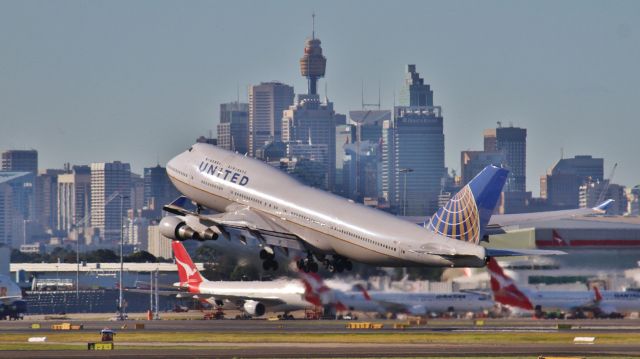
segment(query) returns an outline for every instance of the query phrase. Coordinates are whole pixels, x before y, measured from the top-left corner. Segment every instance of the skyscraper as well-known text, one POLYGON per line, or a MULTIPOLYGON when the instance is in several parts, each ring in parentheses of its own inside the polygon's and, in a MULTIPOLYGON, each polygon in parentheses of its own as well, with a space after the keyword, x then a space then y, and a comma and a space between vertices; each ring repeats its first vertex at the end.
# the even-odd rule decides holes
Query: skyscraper
POLYGON ((462 185, 465 185, 478 174, 488 165, 494 165, 499 166, 505 162, 504 154, 501 152, 473 151, 461 151, 461 177, 462 185))
POLYGON ((228 150, 236 151, 243 154, 248 152, 248 136, 249 104, 246 103, 233 102, 229 103, 224 103, 220 105, 220 122, 217 127, 217 134, 218 146, 228 150))
MULTIPOLYGON (((82 220, 90 214, 91 206, 91 170, 89 166, 73 166, 70 172, 58 175, 57 188, 57 201, 58 205, 57 216, 57 229, 64 231, 69 232, 82 220)), ((86 223, 87 227, 91 223, 86 223)))
POLYGON ((0 171, 0 242, 14 247, 18 247, 22 244, 26 244, 28 235, 28 222, 33 220, 35 215, 34 204, 34 198, 35 176, 32 172, 22 172, 0 171))
POLYGON ((431 215, 436 211, 440 192, 442 188, 442 179, 445 174, 443 119, 440 106, 433 106, 433 94, 429 86, 419 77, 414 65, 408 65, 404 91, 408 106, 395 107, 392 119, 383 121, 382 136, 382 193, 396 213, 412 216, 431 215))
POLYGON ((579 202, 579 198, 580 186, 589 182, 603 182, 603 170, 604 160, 601 158, 594 158, 591 156, 584 155, 571 158, 561 159, 548 171, 547 175, 541 178, 541 192, 546 192, 547 204, 555 209, 578 208, 579 202))
POLYGON ((250 86, 249 92, 248 152, 251 156, 255 156, 256 150, 271 141, 281 141, 282 121, 283 111, 293 104, 294 96, 294 91, 293 87, 277 82, 268 82, 250 86))
POLYGON ((38 152, 35 150, 8 150, 1 153, 1 171, 27 172, 32 172, 35 176, 38 172, 38 152))
POLYGON ((101 238, 106 241, 117 242, 120 238, 121 225, 124 225, 124 219, 128 210, 131 208, 131 175, 130 164, 117 161, 108 163, 91 163, 91 211, 92 215, 91 220, 92 227, 99 230, 101 238), (123 212, 120 211, 121 198, 118 196, 123 196, 123 212))
POLYGON ((144 168, 144 204, 150 211, 151 219, 161 219, 163 206, 168 204, 180 195, 174 185, 170 181, 165 168, 159 165, 154 167, 144 168))

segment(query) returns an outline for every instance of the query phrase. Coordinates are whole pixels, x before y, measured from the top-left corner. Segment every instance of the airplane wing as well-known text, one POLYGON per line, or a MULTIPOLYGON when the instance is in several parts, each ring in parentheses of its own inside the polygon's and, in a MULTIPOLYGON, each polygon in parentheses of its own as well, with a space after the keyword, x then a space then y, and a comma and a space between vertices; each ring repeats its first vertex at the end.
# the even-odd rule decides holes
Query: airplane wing
MULTIPOLYGON (((182 217, 191 228, 198 230, 203 230, 211 227, 215 227, 222 232, 224 237, 230 240, 229 232, 232 230, 246 232, 256 239, 263 245, 267 245, 284 249, 286 255, 288 255, 288 250, 305 251, 306 247, 304 240, 288 231, 284 226, 280 224, 281 220, 270 215, 251 209, 250 207, 238 204, 232 204, 225 209, 225 212, 216 214, 201 214, 195 211, 185 208, 190 201, 185 197, 180 197, 170 204, 164 207, 165 211, 182 217)), ((246 240, 241 237, 240 240, 246 244, 246 240)))
POLYGON ((580 216, 595 214, 601 214, 605 213, 607 208, 615 201, 610 199, 592 208, 584 208, 564 210, 527 213, 493 215, 490 220, 487 227, 487 234, 501 234, 506 232, 509 227, 516 229, 533 223, 547 221, 562 219, 572 218, 580 216))

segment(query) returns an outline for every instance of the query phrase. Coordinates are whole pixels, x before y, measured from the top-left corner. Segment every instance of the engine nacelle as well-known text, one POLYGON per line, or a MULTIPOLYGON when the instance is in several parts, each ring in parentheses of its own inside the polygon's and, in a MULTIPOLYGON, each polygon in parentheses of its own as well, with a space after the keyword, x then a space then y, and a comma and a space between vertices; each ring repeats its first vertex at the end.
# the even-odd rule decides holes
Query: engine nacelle
POLYGON ((205 230, 202 234, 201 238, 203 239, 201 240, 217 240, 222 231, 216 227, 210 227, 205 230))
POLYGON ((243 308, 246 313, 252 316, 254 316, 258 317, 264 315, 266 311, 266 309, 265 305, 259 302, 252 300, 248 300, 244 302, 243 308))
POLYGON ((200 234, 192 229, 192 228, 186 225, 186 223, 177 217, 167 216, 169 217, 163 217, 160 222, 159 229, 161 234, 166 237, 177 240, 184 240, 193 239, 200 240, 200 234))

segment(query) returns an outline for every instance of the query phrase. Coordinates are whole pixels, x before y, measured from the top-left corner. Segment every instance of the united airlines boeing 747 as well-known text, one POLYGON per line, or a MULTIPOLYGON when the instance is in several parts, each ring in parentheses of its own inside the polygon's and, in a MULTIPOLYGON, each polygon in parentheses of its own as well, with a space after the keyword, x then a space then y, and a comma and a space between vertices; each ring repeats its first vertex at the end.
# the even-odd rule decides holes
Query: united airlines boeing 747
POLYGON ((261 161, 207 144, 198 143, 168 162, 167 171, 172 182, 185 196, 166 206, 165 210, 177 215, 163 218, 160 225, 163 236, 175 239, 213 240, 219 237, 246 242, 248 237, 256 239, 261 247, 260 255, 265 270, 277 268, 276 250, 288 255, 291 250, 304 254, 297 264, 301 270, 314 272, 318 271, 318 260, 331 270, 339 271, 352 268, 352 261, 381 266, 483 267, 490 257, 503 256, 564 254, 560 251, 488 249, 478 245, 498 199, 508 173, 505 169, 489 166, 452 198, 448 205, 440 210, 427 227, 421 227, 389 214, 302 184, 285 173, 261 161), (215 214, 202 214, 203 207, 219 212, 215 214), (194 210, 187 209, 189 199, 198 205, 194 210))

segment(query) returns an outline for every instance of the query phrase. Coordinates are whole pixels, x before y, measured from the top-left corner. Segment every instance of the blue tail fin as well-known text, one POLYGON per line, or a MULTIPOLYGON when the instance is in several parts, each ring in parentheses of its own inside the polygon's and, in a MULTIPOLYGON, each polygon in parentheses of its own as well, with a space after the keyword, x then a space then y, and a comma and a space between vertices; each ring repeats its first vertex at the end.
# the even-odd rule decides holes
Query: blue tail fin
POLYGON ((439 234, 452 238, 469 242, 478 243, 483 236, 492 214, 498 201, 503 187, 507 178, 508 170, 491 165, 486 167, 442 207, 433 215, 425 227, 439 234))

